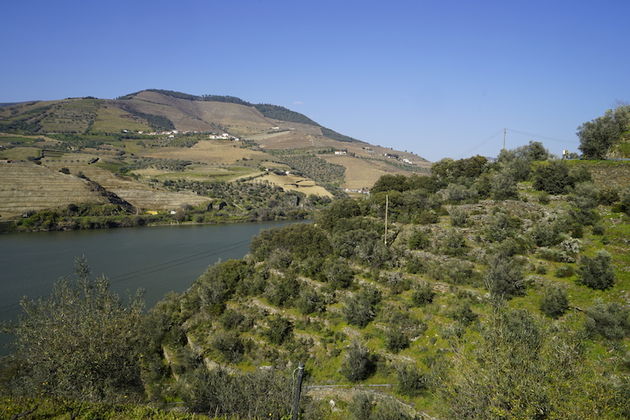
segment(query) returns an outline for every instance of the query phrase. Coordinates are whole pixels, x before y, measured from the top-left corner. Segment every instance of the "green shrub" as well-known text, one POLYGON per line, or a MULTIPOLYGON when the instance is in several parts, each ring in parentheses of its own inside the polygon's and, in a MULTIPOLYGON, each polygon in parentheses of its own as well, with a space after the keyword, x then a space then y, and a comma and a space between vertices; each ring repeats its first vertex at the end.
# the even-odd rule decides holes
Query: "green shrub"
POLYGON ((547 192, 543 191, 538 195, 538 200, 540 204, 544 205, 548 205, 550 202, 549 194, 547 192))
POLYGON ((563 161, 554 161, 544 162, 534 166, 532 177, 533 179, 533 185, 536 190, 543 191, 554 195, 567 193, 567 189, 575 184, 575 180, 569 175, 569 168, 563 161))
POLYGON ((491 191, 491 195, 494 200, 501 200, 516 199, 518 198, 517 185, 515 177, 508 171, 502 171, 493 176, 492 181, 491 191))
POLYGON ((242 341, 238 335, 231 332, 219 332, 214 335, 212 346, 219 351, 226 360, 232 363, 238 363, 241 359, 245 351, 245 347, 242 341))
POLYGON ((556 278, 563 278, 570 277, 575 274, 575 271, 572 266, 568 265, 562 265, 557 268, 554 274, 556 278))
POLYGON ((376 369, 376 357, 364 346, 360 342, 354 341, 349 347, 341 367, 341 372, 349 381, 356 382, 369 378, 376 369))
POLYGON ((452 256, 460 256, 465 254, 468 249, 465 238, 461 233, 455 230, 448 230, 444 236, 440 240, 438 245, 438 249, 442 254, 452 256))
POLYGON ((417 224, 425 225, 437 223, 439 220, 439 216, 435 211, 431 210, 424 210, 415 214, 412 218, 412 223, 417 224))
POLYGON ((612 205, 616 202, 619 201, 620 197, 618 189, 614 187, 609 186, 605 186, 599 189, 598 196, 598 202, 603 205, 612 205))
POLYGON ((396 369, 397 373, 397 390, 400 394, 413 397, 416 396, 428 388, 429 379, 428 375, 423 373, 413 365, 405 364, 399 365, 396 369))
POLYGON ((385 338, 386 348, 393 353, 397 353, 402 350, 410 346, 410 340, 401 328, 397 327, 393 327, 387 329, 385 333, 385 338))
POLYGON ((484 283, 486 287, 495 298, 504 299, 510 299, 511 297, 523 295, 525 291, 525 283, 520 264, 513 259, 499 256, 490 257, 489 266, 484 279, 484 283))
POLYGON ((340 259, 334 259, 326 262, 322 271, 323 279, 331 285, 335 289, 343 289, 347 288, 351 285, 354 278, 354 272, 350 267, 347 261, 340 259))
POLYGON ((293 323, 290 321, 280 316, 275 316, 270 319, 268 323, 268 327, 264 334, 269 340, 272 344, 279 345, 291 339, 293 335, 293 323))
POLYGON ((85 259, 76 259, 75 264, 75 277, 57 280, 50 296, 36 300, 24 299, 20 302, 24 312, 10 331, 15 337, 15 358, 17 366, 14 392, 22 392, 26 395, 65 398, 86 401, 121 401, 142 394, 141 367, 141 354, 149 348, 152 340, 142 322, 143 302, 138 294, 126 302, 110 290, 109 281, 104 277, 92 278, 85 259))
POLYGON ((276 306, 287 306, 291 305, 300 292, 300 282, 295 277, 288 275, 283 276, 273 276, 268 282, 265 290, 264 295, 269 301, 271 303, 276 306))
POLYGON ((601 236, 605 234, 605 229, 603 225, 599 224, 595 224, 594 226, 593 224, 592 231, 593 235, 596 235, 601 236))
POLYGON ((296 306, 299 311, 303 314, 309 314, 317 312, 323 312, 325 309, 325 304, 323 299, 321 295, 316 291, 310 287, 306 287, 301 290, 299 297, 296 302, 296 306))
POLYGON ((563 315, 569 309, 569 304, 567 292, 564 287, 556 286, 547 286, 543 292, 543 297, 540 303, 540 310, 546 315, 552 318, 557 318, 563 315))
POLYGON ((351 324, 363 327, 373 320, 376 315, 376 305, 381 301, 381 293, 376 289, 368 286, 364 288, 353 296, 346 300, 342 310, 348 322, 351 324))
POLYGON ((261 418, 278 420, 290 416, 292 392, 290 375, 273 371, 259 371, 243 374, 237 373, 231 374, 221 369, 208 370, 205 366, 201 366, 192 372, 183 376, 178 390, 179 396, 189 410, 195 413, 201 413, 219 416, 235 416, 241 418, 261 418))
POLYGON ((435 297, 435 293, 430 283, 425 281, 421 281, 416 285, 414 286, 412 294, 412 300, 414 304, 419 306, 431 303, 435 297))
POLYGON ((448 315, 452 318, 458 321, 465 326, 467 326, 471 324, 478 319, 478 315, 474 312, 472 310, 468 301, 463 302, 459 302, 449 311, 448 315))
POLYGON ((583 256, 580 260, 578 271, 578 284, 584 285, 593 289, 600 290, 605 290, 611 288, 615 282, 615 276, 611 261, 611 255, 602 249, 593 257, 583 256))
POLYGON ((422 250, 427 249, 430 245, 431 241, 428 232, 420 229, 414 229, 410 236, 408 241, 408 245, 409 249, 414 250, 422 250))
MULTIPOLYGON (((468 213, 464 210, 458 207, 454 207, 448 212, 451 218, 451 222, 452 226, 457 227, 463 227, 467 225, 468 221, 468 213)), ((421 247, 417 249, 422 249, 421 247)))
POLYGON ((381 284, 385 285, 389 289, 392 294, 399 294, 404 291, 409 289, 410 285, 409 280, 405 279, 401 272, 397 271, 389 271, 387 272, 383 272, 379 275, 378 280, 381 284))
POLYGON ((411 256, 413 257, 408 258, 406 265, 406 269, 408 273, 415 274, 420 274, 425 273, 427 269, 425 261, 419 257, 411 256))
POLYGON ((245 321, 245 317, 241 313, 234 310, 228 309, 220 316, 220 321, 223 327, 227 330, 232 330, 236 329, 245 321))
POLYGON ((630 336, 630 310, 616 303, 604 303, 600 301, 586 310, 587 319, 586 326, 589 333, 602 336, 602 337, 613 340, 619 340, 624 338, 630 336))

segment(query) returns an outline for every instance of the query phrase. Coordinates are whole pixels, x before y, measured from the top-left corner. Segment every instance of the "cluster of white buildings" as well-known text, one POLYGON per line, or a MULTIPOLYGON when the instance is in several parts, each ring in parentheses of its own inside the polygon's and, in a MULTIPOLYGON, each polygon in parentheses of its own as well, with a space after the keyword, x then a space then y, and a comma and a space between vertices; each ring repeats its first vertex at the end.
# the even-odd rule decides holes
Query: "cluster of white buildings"
POLYGON ((240 138, 236 137, 224 132, 225 133, 217 134, 210 134, 209 137, 210 139, 225 140, 240 141, 240 138))

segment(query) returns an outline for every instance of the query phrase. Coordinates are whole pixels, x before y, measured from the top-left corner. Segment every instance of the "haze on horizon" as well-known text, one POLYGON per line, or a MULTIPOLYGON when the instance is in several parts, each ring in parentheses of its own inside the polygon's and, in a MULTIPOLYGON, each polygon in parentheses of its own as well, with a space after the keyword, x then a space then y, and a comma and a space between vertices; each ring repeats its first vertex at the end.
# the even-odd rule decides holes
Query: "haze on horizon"
POLYGON ((503 141, 503 128, 509 127, 507 145, 509 149, 537 139, 557 155, 564 148, 577 151, 576 127, 621 102, 630 100, 630 57, 628 51, 630 3, 626 1, 577 2, 571 1, 500 2, 416 1, 377 2, 365 1, 236 1, 232 2, 172 1, 47 2, 38 0, 25 3, 9 2, 3 6, 3 64, 0 68, 0 103, 81 96, 111 98, 147 88, 169 89, 194 94, 220 94, 237 96, 245 100, 286 106, 346 135, 384 146, 411 151, 434 161, 446 156, 458 158, 476 154, 496 156, 503 141))

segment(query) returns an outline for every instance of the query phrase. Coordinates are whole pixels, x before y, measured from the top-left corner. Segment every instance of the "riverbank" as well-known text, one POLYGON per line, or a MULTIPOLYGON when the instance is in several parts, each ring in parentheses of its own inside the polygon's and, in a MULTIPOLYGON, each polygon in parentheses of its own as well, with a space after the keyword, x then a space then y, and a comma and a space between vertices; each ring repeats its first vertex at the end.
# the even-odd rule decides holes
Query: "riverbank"
POLYGON ((312 211, 301 209, 296 209, 293 211, 274 214, 225 215, 218 215, 210 213, 171 213, 127 215, 117 215, 96 216, 92 215, 84 216, 69 216, 55 210, 47 210, 33 213, 19 219, 0 221, 0 234, 27 232, 50 232, 107 229, 154 226, 177 226, 210 225, 283 221, 298 221, 312 218, 312 211))

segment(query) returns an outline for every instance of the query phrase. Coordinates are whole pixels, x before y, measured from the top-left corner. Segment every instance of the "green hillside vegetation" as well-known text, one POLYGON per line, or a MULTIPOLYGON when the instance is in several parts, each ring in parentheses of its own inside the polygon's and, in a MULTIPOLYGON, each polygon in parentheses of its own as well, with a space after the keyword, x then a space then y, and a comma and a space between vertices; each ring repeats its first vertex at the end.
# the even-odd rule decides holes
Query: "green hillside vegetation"
POLYGON ((504 151, 494 164, 481 157, 436 162, 431 176, 388 175, 380 178, 367 199, 338 199, 319 212, 313 224, 298 224, 263 232, 252 240, 251 253, 241 260, 229 260, 210 267, 185 293, 170 295, 143 316, 135 299, 126 303, 110 293, 105 281, 91 278, 84 262, 79 263, 76 280, 63 280, 49 299, 22 302, 26 316, 15 326, 17 352, 3 361, 4 392, 13 398, 38 396, 106 402, 129 398, 166 409, 176 403, 192 413, 280 419, 290 414, 292 374, 298 362, 304 362, 308 371, 301 419, 410 419, 427 417, 457 419, 556 418, 621 419, 630 416, 630 304, 627 292, 630 287, 630 188, 592 182, 591 163, 554 161, 540 143, 532 143, 516 150, 504 151), (112 363, 125 369, 106 369, 112 363), (385 233, 386 201, 388 226, 385 233))
POLYGON ((580 149, 585 159, 603 159, 607 157, 622 158, 630 158, 630 105, 624 105, 616 108, 607 110, 604 115, 581 125, 578 129, 578 135, 580 139, 580 149))

